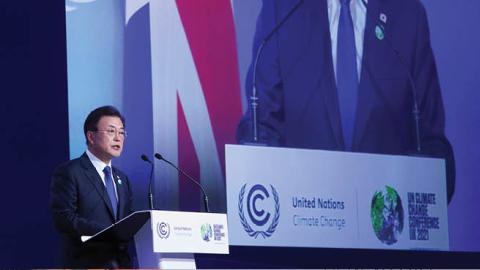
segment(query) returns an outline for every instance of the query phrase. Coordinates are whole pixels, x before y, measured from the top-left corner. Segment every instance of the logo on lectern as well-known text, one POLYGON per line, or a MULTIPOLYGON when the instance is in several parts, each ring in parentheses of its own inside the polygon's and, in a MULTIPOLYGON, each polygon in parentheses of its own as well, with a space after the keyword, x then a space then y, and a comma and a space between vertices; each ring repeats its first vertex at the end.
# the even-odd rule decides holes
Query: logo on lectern
POLYGON ((270 185, 272 197, 267 188, 262 185, 258 184, 251 187, 248 192, 245 201, 245 196, 247 184, 244 184, 240 191, 239 195, 238 210, 241 224, 250 237, 256 238, 260 235, 264 238, 270 237, 274 232, 279 224, 280 210, 279 196, 275 188, 271 185, 270 185), (246 210, 248 218, 245 216, 244 203, 246 206, 246 210))
POLYGON ((162 222, 158 222, 157 225, 157 233, 161 239, 165 239, 169 237, 170 233, 170 225, 168 223, 162 222))
POLYGON ((384 244, 391 245, 397 242, 399 237, 403 230, 404 224, 404 213, 401 199, 395 189, 387 185, 384 190, 376 191, 372 199, 371 210, 371 218, 373 229, 378 239, 384 244))
POLYGON ((213 231, 211 225, 207 223, 206 223, 202 225, 200 229, 201 237, 204 241, 209 242, 213 235, 213 231))

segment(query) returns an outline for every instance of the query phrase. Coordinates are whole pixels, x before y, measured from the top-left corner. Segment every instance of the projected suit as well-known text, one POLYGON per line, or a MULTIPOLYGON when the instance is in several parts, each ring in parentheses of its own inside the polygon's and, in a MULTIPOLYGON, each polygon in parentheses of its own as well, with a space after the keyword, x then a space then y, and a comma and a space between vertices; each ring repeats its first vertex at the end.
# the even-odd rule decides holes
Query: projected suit
MULTIPOLYGON (((406 70, 412 74, 417 91, 416 99, 420 110, 420 130, 422 154, 447 159, 447 190, 449 202, 454 191, 455 169, 452 147, 444 135, 445 118, 442 98, 433 54, 430 45, 428 24, 424 8, 418 0, 369 0, 363 45, 363 55, 358 92, 358 98, 351 151, 358 152, 393 154, 410 154, 416 149, 412 91, 406 70), (376 32, 377 25, 384 27, 384 32, 392 46, 384 39, 378 39, 376 32), (379 20, 381 13, 388 15, 388 22, 384 23, 379 20), (402 64, 392 48, 396 49, 406 63, 402 64)), ((346 151, 342 130, 334 71, 327 5, 326 1, 305 0, 298 10, 279 30, 267 44, 259 62, 257 78, 258 104, 258 134, 260 142, 275 146, 346 151)), ((254 43, 254 53, 266 35, 297 1, 293 0, 277 1, 265 0, 258 20, 254 43)), ((240 144, 252 141, 251 105, 240 122, 237 131, 237 139, 240 144)), ((252 69, 247 80, 247 102, 252 92, 252 69)))

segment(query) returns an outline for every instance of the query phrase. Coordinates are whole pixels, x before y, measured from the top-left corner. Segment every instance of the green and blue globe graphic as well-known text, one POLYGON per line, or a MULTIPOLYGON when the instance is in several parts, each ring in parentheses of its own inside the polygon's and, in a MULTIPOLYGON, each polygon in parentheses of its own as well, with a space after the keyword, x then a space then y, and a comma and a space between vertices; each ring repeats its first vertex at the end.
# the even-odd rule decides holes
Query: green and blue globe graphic
POLYGON ((201 226, 200 231, 201 237, 203 240, 208 242, 212 238, 213 234, 212 228, 210 224, 206 223, 202 225, 201 226))
POLYGON ((378 239, 384 244, 391 245, 397 242, 399 237, 402 232, 404 225, 404 213, 400 196, 398 194, 395 189, 389 186, 385 186, 385 189, 380 191, 376 191, 372 199, 371 212, 371 218, 373 229, 378 239))

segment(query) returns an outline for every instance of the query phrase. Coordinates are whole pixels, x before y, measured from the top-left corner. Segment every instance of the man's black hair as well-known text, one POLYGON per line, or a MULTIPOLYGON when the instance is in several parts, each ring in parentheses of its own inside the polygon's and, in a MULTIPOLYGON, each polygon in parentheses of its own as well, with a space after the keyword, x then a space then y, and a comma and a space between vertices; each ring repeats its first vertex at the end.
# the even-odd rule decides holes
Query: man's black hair
POLYGON ((87 145, 88 145, 87 132, 90 131, 97 131, 98 129, 97 125, 100 120, 103 116, 107 116, 118 117, 120 118, 124 127, 125 127, 125 120, 123 116, 121 114, 118 109, 112 106, 104 106, 97 108, 89 113, 84 123, 84 133, 87 145))

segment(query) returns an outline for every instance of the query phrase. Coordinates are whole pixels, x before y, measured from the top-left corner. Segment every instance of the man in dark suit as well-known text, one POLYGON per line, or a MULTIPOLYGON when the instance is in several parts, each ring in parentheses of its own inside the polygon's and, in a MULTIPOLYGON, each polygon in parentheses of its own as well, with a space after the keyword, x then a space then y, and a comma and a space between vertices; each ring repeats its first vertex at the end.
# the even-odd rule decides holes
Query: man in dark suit
MULTIPOLYGON (((446 159, 447 173, 447 196, 449 202, 454 192, 455 168, 452 148, 444 133, 445 118, 443 104, 435 62, 430 44, 428 24, 423 5, 417 0, 305 0, 265 46, 257 70, 258 109, 257 114, 258 142, 274 146, 391 154, 418 154, 446 159), (418 130, 412 112, 418 103, 419 115, 418 130)), ((294 0, 264 0, 262 9, 258 19, 253 51, 256 52, 262 40, 298 1, 294 0)), ((253 128, 252 105, 248 109, 238 126, 237 139, 239 143, 253 142, 253 128)), ((247 99, 249 103, 252 92, 252 68, 250 68, 247 84, 247 99)))
POLYGON ((51 208, 55 225, 60 234, 62 255, 62 267, 69 268, 128 268, 132 266, 130 257, 128 253, 128 243, 122 242, 81 242, 81 236, 91 236, 125 217, 132 212, 132 194, 128 177, 116 168, 111 166, 111 160, 121 154, 126 135, 124 118, 115 107, 105 106, 93 110, 88 116, 84 124, 84 132, 87 143, 87 151, 80 157, 61 165, 54 171, 50 188, 51 208))

